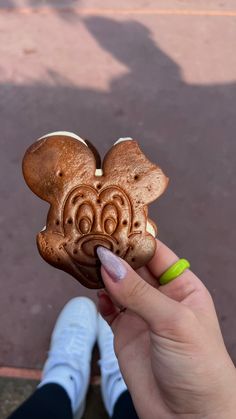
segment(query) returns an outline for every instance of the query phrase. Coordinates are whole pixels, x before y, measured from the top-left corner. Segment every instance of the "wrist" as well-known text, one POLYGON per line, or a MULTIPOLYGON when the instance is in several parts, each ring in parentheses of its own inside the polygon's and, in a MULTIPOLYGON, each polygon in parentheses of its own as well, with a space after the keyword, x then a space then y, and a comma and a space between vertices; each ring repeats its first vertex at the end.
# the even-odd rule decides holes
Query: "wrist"
POLYGON ((218 377, 215 381, 215 385, 208 383, 209 386, 205 388, 205 397, 201 397, 201 404, 198 399, 198 401, 192 405, 193 409, 192 411, 186 412, 181 416, 177 415, 178 418, 185 419, 187 414, 188 419, 236 419, 236 370, 232 362, 231 368, 226 367, 224 372, 218 375, 218 377), (208 392, 208 388, 211 390, 208 392))
POLYGON ((234 365, 231 370, 227 372, 225 379, 221 380, 221 385, 219 386, 219 390, 215 398, 211 400, 204 416, 200 415, 195 419, 235 419, 236 415, 236 373, 234 365))

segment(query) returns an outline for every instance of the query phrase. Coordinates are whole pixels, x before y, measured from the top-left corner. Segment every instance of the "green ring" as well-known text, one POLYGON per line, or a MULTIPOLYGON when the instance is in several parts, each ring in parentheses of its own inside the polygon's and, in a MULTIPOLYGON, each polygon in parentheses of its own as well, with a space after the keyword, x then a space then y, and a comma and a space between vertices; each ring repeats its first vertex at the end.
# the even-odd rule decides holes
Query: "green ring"
POLYGON ((175 279, 183 273, 186 269, 190 268, 190 263, 185 259, 179 259, 178 261, 171 266, 160 276, 159 281, 161 285, 164 285, 170 282, 175 279))

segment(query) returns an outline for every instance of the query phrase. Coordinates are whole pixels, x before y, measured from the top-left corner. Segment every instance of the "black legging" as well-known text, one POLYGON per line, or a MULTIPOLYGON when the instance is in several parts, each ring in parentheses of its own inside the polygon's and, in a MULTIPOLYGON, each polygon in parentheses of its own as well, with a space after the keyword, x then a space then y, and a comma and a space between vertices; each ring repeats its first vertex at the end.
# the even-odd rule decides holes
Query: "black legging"
MULTIPOLYGON (((14 411, 8 419, 73 419, 71 404, 69 397, 63 387, 57 384, 47 384, 36 390, 15 412, 14 411)), ((115 405, 112 419, 123 419, 127 418, 132 419, 139 419, 135 411, 131 397, 128 391, 124 391, 119 397, 115 405)))

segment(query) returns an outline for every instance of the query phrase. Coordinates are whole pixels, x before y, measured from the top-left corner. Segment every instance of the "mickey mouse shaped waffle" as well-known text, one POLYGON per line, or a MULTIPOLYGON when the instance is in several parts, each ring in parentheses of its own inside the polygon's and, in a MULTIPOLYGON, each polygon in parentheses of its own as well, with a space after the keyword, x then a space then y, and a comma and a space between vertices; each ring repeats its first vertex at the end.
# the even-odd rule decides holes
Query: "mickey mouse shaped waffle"
POLYGON ((168 180, 160 168, 149 161, 141 151, 136 141, 126 138, 118 140, 106 154, 101 169, 100 158, 94 146, 74 134, 67 132, 56 132, 43 137, 28 148, 23 159, 23 172, 26 183, 34 193, 50 204, 46 227, 37 236, 37 246, 42 257, 50 264, 69 273, 85 286, 89 288, 103 288, 103 284, 100 272, 100 263, 95 250, 99 246, 104 246, 125 260, 135 269, 145 265, 153 256, 156 244, 155 242, 156 226, 147 216, 147 205, 161 195, 165 190, 168 180))

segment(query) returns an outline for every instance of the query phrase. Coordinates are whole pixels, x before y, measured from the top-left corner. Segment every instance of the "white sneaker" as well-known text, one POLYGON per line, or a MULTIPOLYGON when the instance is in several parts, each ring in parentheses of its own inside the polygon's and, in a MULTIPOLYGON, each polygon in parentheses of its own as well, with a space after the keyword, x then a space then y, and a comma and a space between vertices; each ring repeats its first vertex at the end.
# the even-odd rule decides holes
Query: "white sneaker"
POLYGON ((49 383, 55 383, 61 385, 66 391, 71 401, 72 409, 73 413, 77 412, 77 418, 82 417, 85 406, 85 400, 90 378, 90 363, 92 350, 96 339, 97 331, 97 310, 95 304, 89 299, 85 297, 78 297, 69 301, 62 310, 56 322, 52 335, 50 348, 47 361, 44 366, 43 371, 42 380, 39 387, 49 383))
POLYGON ((105 406, 110 416, 112 416, 115 404, 119 397, 123 392, 127 390, 127 387, 123 379, 119 366, 117 358, 114 351, 114 347, 113 343, 114 339, 113 333, 110 327, 100 314, 98 314, 98 344, 100 352, 100 357, 101 357, 99 362, 101 370, 102 386, 102 395, 105 406))

